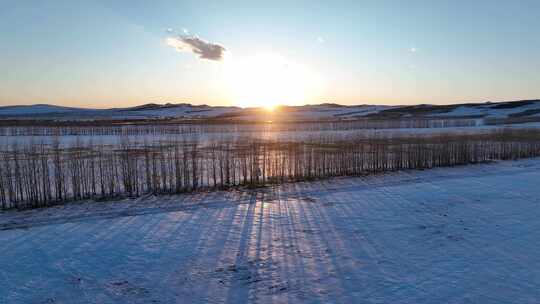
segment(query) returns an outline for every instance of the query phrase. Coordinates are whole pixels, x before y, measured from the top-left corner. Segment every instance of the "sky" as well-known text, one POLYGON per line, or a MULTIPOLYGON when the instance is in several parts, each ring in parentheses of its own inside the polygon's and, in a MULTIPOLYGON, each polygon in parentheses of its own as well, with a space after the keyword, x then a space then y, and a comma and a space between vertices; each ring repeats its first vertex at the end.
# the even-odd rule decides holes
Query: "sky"
POLYGON ((327 102, 346 104, 398 104, 476 102, 540 98, 540 0, 494 1, 490 0, 328 1, 175 1, 170 0, 140 1, 54 1, 0 0, 0 105, 49 103, 66 106, 103 108, 129 106, 152 102, 252 106, 275 104, 313 104, 327 102))

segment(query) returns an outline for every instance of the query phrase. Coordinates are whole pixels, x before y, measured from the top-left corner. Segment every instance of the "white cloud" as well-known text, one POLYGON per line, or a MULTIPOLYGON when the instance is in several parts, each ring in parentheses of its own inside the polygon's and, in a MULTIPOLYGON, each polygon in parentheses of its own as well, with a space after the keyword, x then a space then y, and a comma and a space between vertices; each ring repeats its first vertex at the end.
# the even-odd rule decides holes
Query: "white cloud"
MULTIPOLYGON (((208 42, 196 36, 179 35, 172 37, 167 37, 165 40, 166 45, 174 48, 180 52, 190 52, 195 54, 201 59, 220 61, 223 57, 226 50, 224 47, 218 44, 208 42)), ((188 30, 183 29, 184 33, 188 30)))

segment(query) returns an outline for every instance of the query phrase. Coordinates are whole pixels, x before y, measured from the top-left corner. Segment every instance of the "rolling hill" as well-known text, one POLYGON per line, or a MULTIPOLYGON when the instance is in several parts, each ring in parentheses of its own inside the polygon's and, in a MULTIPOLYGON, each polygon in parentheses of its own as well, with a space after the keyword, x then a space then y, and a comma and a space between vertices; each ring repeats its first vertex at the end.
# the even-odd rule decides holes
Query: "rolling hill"
POLYGON ((31 120, 36 119, 45 120, 103 120, 112 119, 116 120, 159 119, 208 119, 253 121, 282 120, 304 121, 309 120, 347 120, 361 118, 384 119, 392 119, 418 117, 433 118, 501 118, 524 117, 540 117, 540 100, 524 100, 518 101, 455 104, 451 105, 419 105, 397 106, 375 105, 360 105, 348 106, 328 103, 315 105, 293 106, 281 106, 271 112, 262 108, 242 108, 230 106, 220 106, 194 105, 186 103, 172 104, 173 103, 162 104, 150 103, 133 107, 120 108, 100 109, 66 107, 43 104, 0 107, 0 119, 31 120))

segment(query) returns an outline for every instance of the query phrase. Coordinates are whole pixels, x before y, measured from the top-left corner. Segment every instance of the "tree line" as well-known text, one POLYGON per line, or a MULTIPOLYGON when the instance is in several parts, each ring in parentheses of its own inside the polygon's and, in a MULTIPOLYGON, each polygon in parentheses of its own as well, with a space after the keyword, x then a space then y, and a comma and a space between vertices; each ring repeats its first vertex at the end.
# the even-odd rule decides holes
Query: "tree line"
POLYGON ((110 145, 76 141, 66 146, 61 146, 58 140, 52 143, 14 144, 4 148, 0 155, 0 209, 44 207, 55 204, 81 200, 98 200, 122 197, 135 197, 147 194, 164 194, 239 187, 252 187, 296 181, 314 180, 336 176, 361 175, 408 169, 421 169, 478 163, 487 161, 525 158, 540 156, 540 130, 502 129, 480 134, 466 134, 421 136, 412 134, 406 136, 388 137, 360 134, 355 137, 342 138, 329 136, 304 140, 287 141, 248 139, 200 141, 192 137, 188 140, 164 140, 140 143, 131 142, 127 137, 121 137, 119 145, 110 145))
POLYGON ((176 121, 164 120, 159 122, 137 121, 124 122, 120 121, 56 121, 38 120, 0 121, 0 136, 102 136, 106 135, 123 136, 154 135, 219 133, 230 132, 265 132, 272 131, 276 132, 289 131, 333 131, 369 129, 434 128, 469 127, 483 124, 482 119, 418 118, 384 119, 363 118, 351 120, 295 121, 268 122, 230 121, 201 122, 193 121, 176 121))

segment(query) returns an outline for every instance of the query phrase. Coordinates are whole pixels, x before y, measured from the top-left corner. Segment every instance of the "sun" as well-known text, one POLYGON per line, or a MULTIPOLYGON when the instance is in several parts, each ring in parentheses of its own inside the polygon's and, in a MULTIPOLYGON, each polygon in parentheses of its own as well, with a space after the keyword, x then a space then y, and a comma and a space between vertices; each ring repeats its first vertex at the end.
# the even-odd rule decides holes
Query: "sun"
POLYGON ((231 98, 234 104, 243 107, 262 107, 269 111, 273 111, 278 105, 298 105, 306 103, 316 90, 316 79, 315 74, 311 72, 305 67, 286 59, 285 57, 272 53, 264 53, 241 59, 233 58, 229 58, 225 63, 224 75, 226 84, 231 98))
MULTIPOLYGON (((270 103, 270 102, 261 106, 263 108, 268 112, 273 112, 277 110, 283 103, 270 103)), ((292 105, 291 103, 287 103, 287 104, 291 104, 292 105)))

